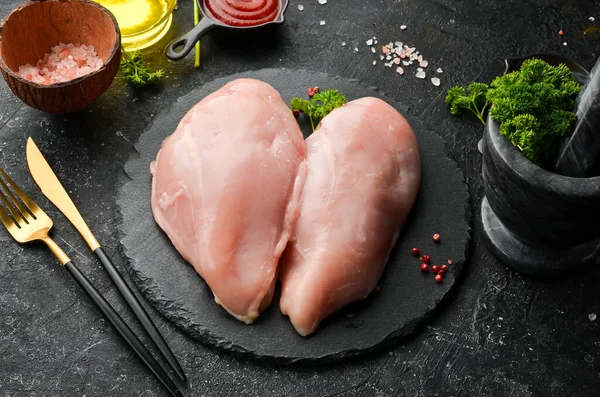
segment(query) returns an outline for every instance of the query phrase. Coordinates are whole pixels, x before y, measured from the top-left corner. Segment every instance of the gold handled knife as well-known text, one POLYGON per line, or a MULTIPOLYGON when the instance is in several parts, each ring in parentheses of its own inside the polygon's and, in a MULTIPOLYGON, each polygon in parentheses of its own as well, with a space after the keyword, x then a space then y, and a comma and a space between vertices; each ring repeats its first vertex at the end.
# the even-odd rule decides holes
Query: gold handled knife
POLYGON ((45 196, 59 209, 78 231, 98 258, 116 286, 160 351, 183 382, 187 379, 177 360, 143 307, 131 289, 122 277, 89 228, 66 191, 31 137, 27 140, 26 151, 27 162, 31 175, 45 196))
POLYGON ((26 149, 26 156, 31 175, 43 193, 65 216, 79 232, 89 246, 90 250, 94 251, 101 246, 80 214, 75 205, 34 142, 32 138, 28 138, 26 149))

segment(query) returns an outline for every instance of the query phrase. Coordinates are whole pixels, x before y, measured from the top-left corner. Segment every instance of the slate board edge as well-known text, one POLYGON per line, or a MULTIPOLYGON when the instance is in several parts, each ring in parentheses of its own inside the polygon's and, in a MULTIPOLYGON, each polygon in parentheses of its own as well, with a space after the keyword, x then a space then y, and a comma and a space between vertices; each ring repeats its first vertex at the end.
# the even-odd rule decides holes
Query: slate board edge
MULTIPOLYGON (((310 358, 298 357, 277 357, 258 355, 232 343, 224 343, 210 334, 208 328, 196 326, 199 330, 183 324, 187 322, 185 317, 177 314, 184 309, 170 309, 177 302, 172 302, 168 309, 162 311, 161 304, 167 299, 160 287, 148 285, 153 281, 132 267, 130 262, 134 259, 122 243, 126 235, 123 229, 123 217, 121 211, 121 202, 124 192, 133 181, 128 171, 129 164, 142 160, 138 142, 133 146, 134 150, 125 165, 125 181, 118 194, 116 216, 119 239, 125 255, 127 271, 139 291, 157 311, 174 325, 179 328, 199 342, 211 348, 231 354, 243 359, 262 362, 268 364, 299 366, 317 366, 336 363, 370 355, 414 336, 415 332, 424 326, 444 308, 444 303, 448 302, 459 286, 461 277, 464 273, 472 239, 472 222, 473 218, 470 193, 462 171, 454 161, 446 155, 441 160, 447 163, 449 168, 459 176, 466 188, 463 192, 464 198, 464 212, 467 224, 463 257, 455 261, 454 268, 452 275, 455 279, 450 288, 437 300, 428 309, 425 315, 407 324, 403 327, 387 335, 369 349, 346 350, 339 353, 310 358)), ((405 114, 415 118, 405 106, 401 105, 394 99, 387 97, 384 91, 372 86, 363 85, 358 79, 335 76, 331 76, 321 72, 310 71, 303 69, 296 72, 308 72, 335 80, 342 80, 348 83, 355 83, 385 98, 396 107, 406 109, 405 114)), ((206 84, 212 83, 216 81, 227 81, 233 78, 250 77, 256 74, 272 71, 292 71, 286 68, 272 69, 268 68, 238 73, 233 75, 220 77, 206 84)), ((146 131, 152 130, 157 122, 162 117, 167 117, 172 105, 162 111, 146 131)), ((420 122, 438 137, 445 153, 446 142, 432 130, 428 123, 420 122)), ((189 93, 178 98, 178 103, 189 93)), ((141 134, 140 141, 145 136, 141 134)))

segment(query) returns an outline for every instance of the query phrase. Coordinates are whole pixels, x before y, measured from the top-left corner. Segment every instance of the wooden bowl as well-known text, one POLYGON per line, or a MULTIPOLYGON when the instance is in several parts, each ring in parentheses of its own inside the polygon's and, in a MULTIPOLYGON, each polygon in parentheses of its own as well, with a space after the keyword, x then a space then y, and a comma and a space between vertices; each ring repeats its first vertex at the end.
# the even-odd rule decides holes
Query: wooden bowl
POLYGON ((33 0, 20 6, 4 19, 0 25, 0 68, 3 76, 13 93, 29 106, 50 113, 70 113, 86 108, 96 101, 110 86, 120 66, 121 49, 120 45, 121 39, 118 25, 114 17, 107 9, 89 0, 33 0), (29 64, 33 65, 55 46, 61 43, 93 45, 98 56, 103 60, 104 64, 99 70, 67 82, 43 85, 26 80, 16 74, 21 65, 29 64))

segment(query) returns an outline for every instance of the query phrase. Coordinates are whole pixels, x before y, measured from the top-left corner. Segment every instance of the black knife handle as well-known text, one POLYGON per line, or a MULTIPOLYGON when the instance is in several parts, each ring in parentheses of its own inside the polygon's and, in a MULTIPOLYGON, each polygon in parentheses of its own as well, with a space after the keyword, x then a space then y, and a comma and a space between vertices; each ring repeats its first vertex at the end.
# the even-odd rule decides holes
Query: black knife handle
POLYGON ((146 311, 141 304, 129 286, 125 281, 103 249, 99 247, 94 252, 116 286, 119 291, 133 311, 162 354, 177 374, 182 381, 186 382, 186 377, 179 363, 146 311))
POLYGON ((100 310, 142 360, 151 370, 154 374, 169 391, 174 397, 183 397, 181 393, 176 386, 145 347, 119 315, 90 282, 79 270, 72 262, 66 262, 65 266, 72 276, 100 310))

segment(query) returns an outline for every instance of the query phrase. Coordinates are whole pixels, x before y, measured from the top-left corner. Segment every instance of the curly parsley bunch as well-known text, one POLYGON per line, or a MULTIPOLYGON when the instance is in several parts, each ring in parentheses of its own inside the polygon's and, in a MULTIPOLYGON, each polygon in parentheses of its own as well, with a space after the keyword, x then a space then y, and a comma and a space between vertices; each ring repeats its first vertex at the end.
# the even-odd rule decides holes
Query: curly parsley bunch
POLYGON ((573 77, 566 65, 552 66, 540 59, 529 59, 524 62, 519 70, 495 78, 489 86, 482 83, 471 83, 468 94, 462 87, 454 87, 449 90, 446 100, 452 114, 457 116, 464 109, 472 110, 484 124, 483 113, 491 104, 490 113, 491 117, 500 124, 500 133, 512 142, 528 159, 539 165, 552 156, 558 148, 560 138, 567 134, 576 119, 573 109, 576 98, 582 87, 573 77))

